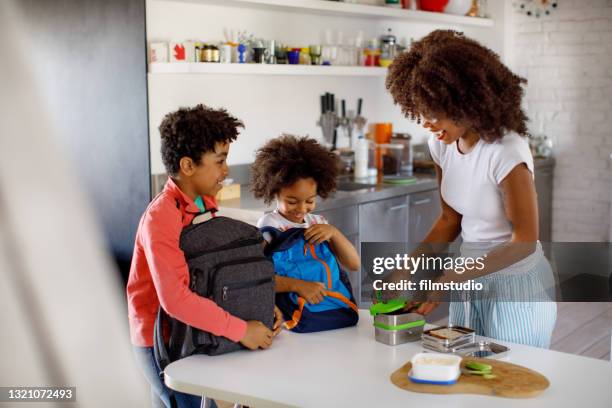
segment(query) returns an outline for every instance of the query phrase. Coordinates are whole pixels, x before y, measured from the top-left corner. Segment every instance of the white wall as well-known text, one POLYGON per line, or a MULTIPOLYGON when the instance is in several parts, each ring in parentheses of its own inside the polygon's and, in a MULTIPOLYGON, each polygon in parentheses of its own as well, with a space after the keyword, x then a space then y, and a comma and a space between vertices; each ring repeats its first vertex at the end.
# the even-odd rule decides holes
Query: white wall
POLYGON ((528 79, 525 103, 531 121, 530 130, 535 133, 545 133, 554 139, 557 164, 554 179, 553 210, 553 241, 608 241, 610 214, 609 208, 612 186, 612 172, 608 158, 612 151, 612 88, 612 0, 562 0, 549 17, 537 19, 507 10, 509 35, 508 56, 515 71, 528 79))
MULTIPOLYGON (((392 121, 396 130, 412 133, 417 142, 423 141, 426 134, 423 130, 407 121, 393 104, 384 87, 384 78, 267 76, 245 75, 149 75, 149 90, 152 173, 164 172, 159 153, 159 134, 157 130, 164 114, 179 107, 202 103, 217 107, 225 107, 246 123, 246 129, 232 146, 229 162, 235 164, 252 162, 255 150, 266 140, 284 132, 322 137, 320 130, 316 125, 319 109, 319 95, 327 91, 335 93, 338 98, 346 98, 350 108, 355 106, 358 97, 364 97, 364 115, 371 122, 392 121)), ((452 28, 462 31, 503 55, 504 41, 504 6, 502 0, 489 0, 489 10, 495 21, 495 27, 489 28, 458 26, 452 27, 429 23, 393 20, 385 21, 370 19, 338 17, 212 5, 199 3, 147 0, 147 39, 152 40, 181 40, 198 39, 209 41, 223 41, 223 28, 245 29, 259 37, 302 46, 320 42, 325 29, 343 30, 344 36, 353 36, 362 29, 368 38, 380 36, 389 26, 399 38, 418 38, 437 28, 452 28)))

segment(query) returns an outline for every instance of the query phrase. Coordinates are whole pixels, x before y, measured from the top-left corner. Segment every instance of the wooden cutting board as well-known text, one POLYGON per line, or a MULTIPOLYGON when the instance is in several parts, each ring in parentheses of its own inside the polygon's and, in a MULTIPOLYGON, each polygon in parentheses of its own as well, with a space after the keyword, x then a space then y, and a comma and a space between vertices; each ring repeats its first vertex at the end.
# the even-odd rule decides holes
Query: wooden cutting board
POLYGON ((475 361, 484 363, 492 366, 492 372, 497 377, 493 379, 485 379, 477 375, 461 374, 456 384, 448 385, 417 384, 411 381, 408 377, 411 367, 411 362, 407 363, 390 375, 391 382, 400 388, 414 392, 438 394, 478 394, 510 398, 528 398, 536 396, 543 392, 549 385, 548 379, 542 375, 525 367, 501 361, 478 358, 464 358, 461 364, 462 368, 467 361, 475 361))

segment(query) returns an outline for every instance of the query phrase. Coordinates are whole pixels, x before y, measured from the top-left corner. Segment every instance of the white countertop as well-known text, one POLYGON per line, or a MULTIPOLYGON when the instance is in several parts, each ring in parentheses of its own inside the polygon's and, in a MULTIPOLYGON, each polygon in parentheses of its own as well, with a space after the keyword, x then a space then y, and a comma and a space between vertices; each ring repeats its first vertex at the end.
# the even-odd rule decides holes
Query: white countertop
POLYGON ((317 333, 303 334, 284 332, 279 335, 270 349, 256 352, 243 351, 215 357, 202 355, 192 356, 170 364, 165 371, 165 381, 170 388, 187 393, 198 394, 255 407, 299 406, 304 407, 415 407, 432 408, 439 407, 500 408, 509 407, 534 408, 549 407, 612 408, 612 363, 606 361, 497 341, 512 348, 510 354, 504 360, 534 369, 547 377, 552 385, 537 398, 519 400, 477 395, 435 395, 415 393, 396 388, 389 380, 390 374, 423 349, 418 342, 392 347, 374 341, 374 332, 368 312, 362 310, 360 323, 357 327, 317 333))

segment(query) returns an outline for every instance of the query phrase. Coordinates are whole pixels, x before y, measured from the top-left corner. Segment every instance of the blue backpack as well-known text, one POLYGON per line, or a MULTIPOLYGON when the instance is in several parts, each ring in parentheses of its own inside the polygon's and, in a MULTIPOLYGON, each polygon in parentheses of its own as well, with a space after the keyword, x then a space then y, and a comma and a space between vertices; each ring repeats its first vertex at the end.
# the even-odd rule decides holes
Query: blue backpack
POLYGON ((358 321, 358 309, 355 303, 350 282, 346 273, 340 269, 338 263, 327 242, 316 245, 308 243, 304 238, 305 228, 294 228, 284 231, 271 227, 262 227, 261 232, 270 234, 272 238, 271 242, 266 246, 265 254, 271 258, 274 264, 275 273, 280 276, 323 283, 326 287, 327 295, 322 302, 315 304, 309 304, 295 292, 276 293, 276 304, 282 312, 285 320, 284 327, 297 333, 314 332, 342 328, 356 325, 358 321))

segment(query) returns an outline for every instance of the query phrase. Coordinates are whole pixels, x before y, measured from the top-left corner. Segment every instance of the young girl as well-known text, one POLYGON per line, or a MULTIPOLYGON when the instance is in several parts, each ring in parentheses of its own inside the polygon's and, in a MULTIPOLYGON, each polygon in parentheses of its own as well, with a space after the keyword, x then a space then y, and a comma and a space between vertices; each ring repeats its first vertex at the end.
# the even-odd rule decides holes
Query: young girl
MULTIPOLYGON (((547 301, 546 296, 523 302, 515 300, 528 298, 532 292, 542 296, 552 276, 550 267, 543 256, 538 239, 538 220, 536 195, 533 177, 533 160, 525 137, 528 133, 525 113, 521 110, 522 86, 526 81, 512 73, 492 51, 454 31, 436 30, 412 45, 409 51, 398 56, 390 67, 386 85, 396 103, 409 118, 416 119, 434 134, 428 144, 435 164, 441 196, 442 214, 425 239, 426 244, 451 243, 461 234, 463 241, 461 252, 463 256, 486 253, 485 269, 462 274, 448 273, 440 280, 462 281, 477 277, 491 293, 504 294, 504 302, 499 297, 451 303, 450 323, 471 326, 478 334, 503 340, 548 348, 556 318, 556 303, 547 301)), ((420 305, 418 313, 429 313, 437 304, 431 302, 420 305)))
MULTIPOLYGON (((338 161, 335 155, 310 138, 285 135, 269 142, 258 150, 252 169, 251 187, 255 197, 270 203, 275 200, 277 206, 274 211, 263 216, 258 222, 258 228, 270 226, 282 231, 291 228, 305 228, 304 238, 314 245, 328 240, 331 249, 337 260, 347 271, 357 271, 360 267, 360 259, 356 250, 349 240, 335 227, 329 224, 323 216, 311 213, 316 209, 317 196, 325 198, 336 189, 336 181, 339 171, 338 161)), ((294 292, 311 304, 317 304, 323 301, 326 291, 323 283, 302 280, 276 275, 276 292, 294 292)), ((271 236, 264 232, 265 241, 270 242, 271 236)))

